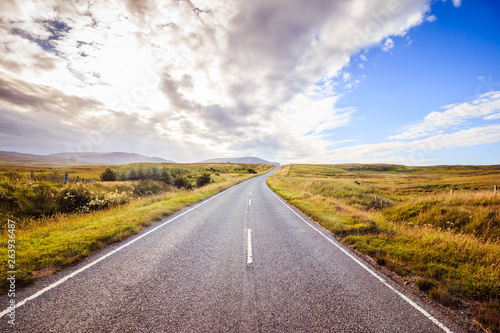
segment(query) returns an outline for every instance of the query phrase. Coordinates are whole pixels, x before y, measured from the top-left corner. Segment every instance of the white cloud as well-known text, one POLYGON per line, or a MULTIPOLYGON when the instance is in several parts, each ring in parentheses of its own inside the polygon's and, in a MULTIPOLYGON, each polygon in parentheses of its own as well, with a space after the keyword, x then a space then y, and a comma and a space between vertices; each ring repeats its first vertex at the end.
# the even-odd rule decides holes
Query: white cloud
POLYGON ((387 52, 394 47, 394 42, 391 38, 387 38, 384 43, 382 47, 382 50, 386 52, 387 52))
POLYGON ((403 133, 389 137, 389 139, 397 140, 400 139, 415 139, 441 132, 457 125, 463 124, 466 120, 476 118, 482 118, 486 120, 490 120, 497 119, 498 113, 500 109, 500 91, 491 91, 480 96, 475 100, 468 102, 458 104, 448 105, 443 107, 447 111, 439 112, 433 112, 429 114, 420 122, 405 128, 403 133))
POLYGON ((432 157, 435 151, 448 148, 467 147, 500 142, 500 124, 493 125, 461 130, 452 133, 444 134, 439 134, 423 139, 415 140, 410 142, 404 141, 389 141, 380 143, 356 145, 329 151, 328 154, 317 155, 317 159, 323 159, 326 161, 344 161, 361 163, 386 162, 408 165, 425 164, 432 161, 432 157))
POLYGON ((427 16, 425 20, 430 23, 431 23, 437 20, 437 17, 434 15, 431 15, 427 16))
POLYGON ((422 122, 410 126, 401 134, 389 137, 389 141, 370 144, 362 144, 331 150, 326 154, 318 154, 315 158, 327 161, 337 161, 365 163, 381 162, 411 165, 426 164, 433 162, 432 156, 438 151, 442 149, 475 146, 500 142, 500 124, 480 125, 472 126, 464 121, 475 118, 488 121, 500 119, 500 91, 493 91, 479 96, 474 101, 444 106, 445 112, 433 112, 426 116, 422 122))
POLYGON ((454 6, 458 8, 459 7, 461 6, 461 0, 452 0, 454 6))

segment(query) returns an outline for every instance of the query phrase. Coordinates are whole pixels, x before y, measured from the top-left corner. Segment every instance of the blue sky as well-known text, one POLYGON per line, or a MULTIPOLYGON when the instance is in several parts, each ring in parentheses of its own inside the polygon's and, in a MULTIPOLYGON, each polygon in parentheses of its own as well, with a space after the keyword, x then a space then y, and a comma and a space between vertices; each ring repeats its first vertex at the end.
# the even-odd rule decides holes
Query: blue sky
POLYGON ((0 150, 40 154, 127 151, 183 162, 193 162, 216 157, 256 156, 275 161, 299 163, 396 163, 410 165, 459 164, 499 164, 500 138, 500 7, 499 1, 471 0, 435 1, 421 0, 325 1, 321 0, 189 1, 123 0, 70 2, 59 0, 8 0, 0 3, 0 150))
MULTIPOLYGON (((474 100, 486 92, 500 90, 500 39, 498 35, 500 28, 500 3, 493 1, 465 1, 456 9, 447 2, 438 1, 432 4, 431 14, 437 18, 431 22, 426 22, 414 28, 405 36, 392 38, 395 46, 387 51, 375 47, 361 53, 367 60, 361 60, 358 55, 344 71, 361 80, 355 88, 347 90, 338 105, 355 107, 357 120, 345 127, 337 129, 333 138, 351 139, 360 144, 384 142, 391 136, 404 131, 405 127, 418 122, 433 111, 439 111, 442 106, 474 100)), ((428 149, 415 158, 426 164, 499 164, 500 144, 497 142, 472 146, 433 150, 428 149)), ((468 121, 467 128, 495 123, 478 118, 468 121)), ((349 147, 354 145, 351 141, 338 146, 349 147)))

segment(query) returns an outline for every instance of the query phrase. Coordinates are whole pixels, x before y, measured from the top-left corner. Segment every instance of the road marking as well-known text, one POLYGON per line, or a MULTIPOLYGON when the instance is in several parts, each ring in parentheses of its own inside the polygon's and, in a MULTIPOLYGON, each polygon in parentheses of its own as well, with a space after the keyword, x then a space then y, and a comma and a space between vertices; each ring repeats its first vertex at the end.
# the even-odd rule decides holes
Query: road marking
POLYGON ((251 229, 248 229, 247 234, 247 264, 252 264, 253 262, 252 250, 251 235, 251 229))
POLYGON ((417 304, 405 295, 392 286, 388 283, 378 274, 373 270, 360 261, 359 259, 349 252, 308 222, 292 209, 289 205, 270 189, 269 189, 274 196, 284 205, 311 228, 322 236, 353 260, 360 266, 377 279, 395 293, 426 317, 444 331, 448 333, 454 333, 424 309, 417 304))
MULTIPOLYGON (((125 248, 129 246, 153 232, 161 228, 186 214, 196 209, 227 191, 224 191, 208 199, 200 204, 169 220, 156 227, 121 246, 101 257, 83 267, 64 277, 50 285, 40 290, 34 294, 15 304, 15 308, 18 308, 23 305, 27 302, 32 300, 63 283, 69 279, 75 276, 100 262, 116 253, 125 248)), ((4 316, 9 313, 10 309, 8 308, 0 313, 0 318, 4 316)))

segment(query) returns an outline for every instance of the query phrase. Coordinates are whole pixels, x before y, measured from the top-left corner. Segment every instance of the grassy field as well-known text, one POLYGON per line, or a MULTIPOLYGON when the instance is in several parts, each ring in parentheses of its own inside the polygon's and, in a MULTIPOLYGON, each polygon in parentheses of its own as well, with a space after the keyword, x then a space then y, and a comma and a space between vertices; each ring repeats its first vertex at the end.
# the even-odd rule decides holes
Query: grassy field
MULTIPOLYGON (((17 270, 16 281, 19 286, 50 275, 64 267, 80 261, 94 252, 137 233, 144 228, 186 207, 224 190, 237 183, 255 176, 255 174, 240 172, 250 167, 260 174, 271 170, 274 166, 264 165, 204 165, 183 165, 192 171, 212 169, 212 183, 191 190, 180 189, 157 182, 152 183, 157 187, 166 187, 167 191, 160 191, 156 194, 150 192, 143 196, 131 196, 126 202, 109 208, 86 212, 59 214, 32 219, 27 223, 16 223, 15 234, 15 265, 17 270)), ((111 190, 112 195, 118 189, 127 189, 140 182, 119 181, 115 182, 98 182, 78 187, 89 186, 91 191, 111 190)), ((8 234, 7 221, 2 221, 0 244, 0 256, 8 259, 8 234)), ((10 268, 2 265, 0 289, 4 292, 8 289, 6 275, 10 268)), ((104 167, 91 167, 92 172, 104 171, 104 167)), ((68 189, 76 185, 67 185, 68 189)), ((57 189, 62 185, 54 185, 57 189)), ((82 169, 71 169, 77 171, 82 169)), ((12 216, 13 221, 16 217, 12 216)))
POLYGON ((475 317, 481 324, 494 332, 500 332, 500 194, 495 196, 493 192, 494 185, 500 185, 500 166, 464 166, 410 167, 391 165, 289 165, 283 167, 273 176, 268 179, 268 183, 278 194, 336 235, 350 247, 372 257, 379 265, 383 265, 404 278, 408 283, 425 292, 434 300, 459 311, 464 311, 475 317))
MULTIPOLYGON (((107 166, 103 165, 72 166, 60 167, 45 167, 26 165, 28 166, 20 166, 0 165, 0 180, 3 178, 9 178, 9 174, 16 174, 21 175, 20 180, 24 181, 29 179, 30 172, 34 171, 35 177, 40 174, 47 175, 57 175, 62 178, 66 173, 73 179, 77 177, 88 179, 93 178, 99 180, 100 175, 108 168, 118 173, 126 173, 133 169, 141 168, 144 170, 155 167, 180 168, 193 172, 212 168, 216 169, 221 173, 231 173, 238 168, 243 169, 249 167, 255 167, 257 165, 237 164, 219 164, 209 163, 197 164, 165 163, 161 164, 155 163, 136 163, 138 164, 116 165, 107 166)), ((262 165, 256 167, 261 169, 262 165)))

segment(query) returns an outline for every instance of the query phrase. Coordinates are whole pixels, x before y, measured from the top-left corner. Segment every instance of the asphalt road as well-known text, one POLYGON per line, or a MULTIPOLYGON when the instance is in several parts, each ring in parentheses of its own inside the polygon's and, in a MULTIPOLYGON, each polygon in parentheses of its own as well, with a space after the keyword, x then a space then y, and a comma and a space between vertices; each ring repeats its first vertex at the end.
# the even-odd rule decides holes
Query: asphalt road
MULTIPOLYGON (((152 226, 133 238, 108 248, 84 262, 18 292, 15 299, 19 303, 31 296, 24 304, 16 309, 15 331, 4 314, 0 319, 0 332, 451 332, 462 332, 460 328, 418 300, 408 298, 401 293, 398 286, 382 276, 340 244, 325 231, 279 199, 265 184, 266 175, 244 182, 218 195, 174 215, 152 226)), ((8 298, 4 295, 0 299, 3 308, 7 307, 8 298)))

